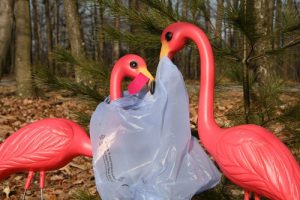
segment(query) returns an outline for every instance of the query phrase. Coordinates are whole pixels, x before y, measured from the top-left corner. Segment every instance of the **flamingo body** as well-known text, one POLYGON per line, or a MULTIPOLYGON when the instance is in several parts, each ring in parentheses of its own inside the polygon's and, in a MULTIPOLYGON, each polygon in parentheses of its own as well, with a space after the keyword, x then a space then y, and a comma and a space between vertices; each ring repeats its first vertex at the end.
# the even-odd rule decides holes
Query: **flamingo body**
POLYGON ((45 171, 57 169, 62 167, 71 161, 75 157, 79 155, 92 156, 91 145, 90 140, 85 131, 77 124, 67 119, 50 118, 48 119, 44 119, 30 124, 20 129, 4 141, 0 146, 0 180, 14 173, 24 171, 45 171))
POLYGON ((291 153, 285 145, 270 132, 260 126, 252 125, 242 125, 239 126, 223 130, 220 138, 216 144, 216 147, 213 156, 226 177, 246 190, 262 195, 274 200, 293 199, 300 199, 299 188, 300 190, 300 171, 299 166, 291 153))
POLYGON ((196 26, 188 23, 180 22, 169 25, 163 32, 161 38, 162 43, 161 58, 165 56, 172 58, 175 53, 184 47, 185 43, 189 39, 193 40, 197 45, 201 62, 200 67, 201 73, 199 97, 198 120, 198 133, 202 143, 207 150, 214 158, 224 174, 227 177, 236 184, 242 187, 245 191, 245 200, 249 200, 249 192, 255 192, 255 200, 259 199, 259 195, 263 195, 274 200, 300 200, 300 167, 293 155, 285 145, 269 131, 257 125, 242 125, 225 129, 219 128, 214 119, 213 104, 214 80, 214 62, 212 49, 208 39, 203 31, 196 26))

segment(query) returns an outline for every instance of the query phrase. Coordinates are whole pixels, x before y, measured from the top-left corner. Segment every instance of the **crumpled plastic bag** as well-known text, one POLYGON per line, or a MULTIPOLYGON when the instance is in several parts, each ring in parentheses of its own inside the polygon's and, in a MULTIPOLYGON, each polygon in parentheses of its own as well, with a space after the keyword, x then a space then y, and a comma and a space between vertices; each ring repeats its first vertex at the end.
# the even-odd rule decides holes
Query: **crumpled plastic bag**
POLYGON ((90 132, 93 150, 93 165, 97 189, 103 200, 190 200, 194 194, 211 188, 219 183, 221 175, 195 138, 191 137, 189 118, 189 105, 188 97, 182 76, 178 69, 166 56, 159 62, 156 78, 156 88, 154 94, 143 92, 137 95, 131 95, 125 94, 124 97, 110 103, 102 102, 93 113, 90 124, 90 132))

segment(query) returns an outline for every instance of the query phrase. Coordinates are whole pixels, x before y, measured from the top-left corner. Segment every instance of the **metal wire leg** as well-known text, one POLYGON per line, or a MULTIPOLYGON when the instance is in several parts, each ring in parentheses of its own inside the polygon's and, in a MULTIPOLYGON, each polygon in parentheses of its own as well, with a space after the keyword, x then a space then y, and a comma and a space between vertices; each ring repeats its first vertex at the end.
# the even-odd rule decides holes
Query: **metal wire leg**
POLYGON ((44 171, 40 171, 40 186, 41 196, 41 200, 43 200, 43 189, 45 185, 45 172, 44 171))
POLYGON ((27 179, 25 183, 24 189, 24 193, 22 199, 22 200, 26 200, 25 199, 26 192, 29 188, 34 175, 34 172, 33 171, 29 171, 27 179))
POLYGON ((43 189, 42 188, 40 189, 41 193, 41 200, 43 200, 43 189))
POLYGON ((25 197, 27 189, 25 189, 22 197, 22 200, 25 200, 25 197))

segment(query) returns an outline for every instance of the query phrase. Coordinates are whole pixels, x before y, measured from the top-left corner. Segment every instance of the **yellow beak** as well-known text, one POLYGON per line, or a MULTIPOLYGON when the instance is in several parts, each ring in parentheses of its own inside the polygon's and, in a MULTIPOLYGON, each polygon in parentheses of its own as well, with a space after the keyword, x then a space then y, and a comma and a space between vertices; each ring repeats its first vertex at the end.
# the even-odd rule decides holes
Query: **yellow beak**
POLYGON ((139 72, 146 76, 148 78, 149 78, 150 81, 153 81, 154 79, 154 78, 150 72, 148 71, 146 67, 140 67, 139 72))
POLYGON ((162 41, 162 45, 160 53, 160 59, 161 59, 166 56, 168 56, 169 52, 169 49, 168 45, 166 41, 162 41))
POLYGON ((154 78, 150 72, 148 71, 146 67, 141 67, 139 70, 139 72, 146 76, 148 78, 149 78, 148 84, 148 88, 149 88, 151 94, 154 94, 155 88, 155 82, 154 78))

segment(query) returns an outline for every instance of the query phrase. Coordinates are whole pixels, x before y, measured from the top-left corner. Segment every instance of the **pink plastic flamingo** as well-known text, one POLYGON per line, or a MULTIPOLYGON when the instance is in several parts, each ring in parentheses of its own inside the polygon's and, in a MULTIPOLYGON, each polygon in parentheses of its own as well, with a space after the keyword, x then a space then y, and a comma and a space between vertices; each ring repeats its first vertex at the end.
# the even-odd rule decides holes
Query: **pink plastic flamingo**
POLYGON ((20 129, 3 142, 0 147, 0 180, 16 172, 27 171, 29 172, 27 180, 25 184, 25 192, 29 187, 35 171, 40 171, 40 182, 41 194, 44 187, 45 170, 46 171, 58 169, 69 163, 76 156, 82 155, 91 157, 92 155, 90 140, 85 131, 76 123, 66 119, 52 118, 54 119, 44 119, 30 124, 20 129))
POLYGON ((110 79, 110 100, 112 101, 122 97, 122 82, 125 77, 127 77, 136 78, 136 79, 133 83, 128 86, 132 88, 132 91, 138 92, 143 87, 146 82, 149 82, 148 85, 150 88, 150 90, 153 94, 154 86, 154 79, 150 72, 148 71, 147 66, 143 58, 134 54, 127 54, 119 59, 117 63, 115 65, 112 71, 110 79))
MULTIPOLYGON (((40 177, 41 199, 44 186, 45 171, 58 169, 69 163, 74 157, 81 155, 92 157, 91 142, 85 131, 76 123, 66 119, 51 118, 53 119, 44 119, 28 125, 20 129, 4 141, 0 146, 0 180, 16 172, 28 171, 29 173, 24 188, 25 190, 23 198, 24 200, 26 190, 28 190, 35 171, 40 171, 40 177)), ((126 55, 115 63, 111 77, 111 85, 110 92, 111 100, 115 100, 122 97, 121 81, 126 77, 131 77, 133 78, 142 75, 148 79, 142 78, 143 83, 154 80, 154 79, 147 69, 145 62, 141 57, 134 55, 126 55)), ((132 87, 140 87, 138 86, 132 85, 132 87)))
POLYGON ((198 112, 198 133, 201 140, 207 150, 214 158, 223 172, 225 176, 245 190, 244 200, 250 199, 250 192, 254 192, 256 200, 262 195, 274 200, 300 200, 300 169, 299 165, 287 147, 269 131, 257 125, 242 125, 230 128, 222 129, 217 125, 214 118, 213 107, 214 75, 214 62, 212 49, 208 39, 202 30, 196 26, 188 23, 178 22, 168 26, 163 32, 161 38, 162 45, 160 58, 167 56, 171 59, 175 53, 183 48, 187 40, 190 39, 194 41, 198 48, 201 62, 200 66, 201 72, 199 105, 198 112))

